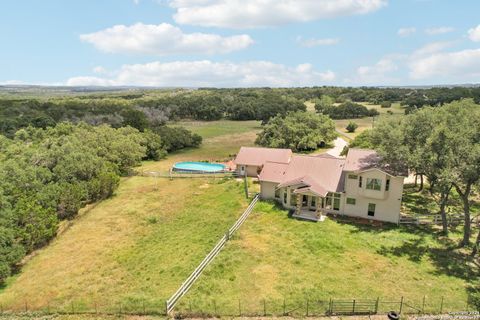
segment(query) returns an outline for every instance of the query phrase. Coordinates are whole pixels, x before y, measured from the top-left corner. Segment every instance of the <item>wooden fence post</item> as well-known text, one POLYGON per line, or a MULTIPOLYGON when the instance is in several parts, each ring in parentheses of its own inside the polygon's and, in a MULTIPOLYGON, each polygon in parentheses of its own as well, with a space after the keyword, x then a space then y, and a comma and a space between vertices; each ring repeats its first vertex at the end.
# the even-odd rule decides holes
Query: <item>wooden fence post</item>
POLYGON ((98 314, 97 302, 95 301, 94 303, 95 313, 98 314))
POLYGON ((356 302, 354 298, 352 308, 352 313, 355 313, 355 304, 356 302))
POLYGON ((375 308, 375 314, 379 313, 378 312, 379 301, 379 297, 378 296, 376 301, 375 308))
POLYGON ((329 303, 329 311, 328 312, 330 316, 332 313, 332 306, 333 302, 332 304, 332 298, 330 298, 329 303))
POLYGON ((28 305, 26 299, 25 302, 25 312, 28 312, 28 305))
POLYGON ((245 193, 247 200, 249 196, 248 186, 248 182, 247 175, 246 172, 244 178, 245 193))
POLYGON ((426 313, 424 312, 425 310, 425 301, 426 297, 424 294, 422 305, 422 314, 426 313))
POLYGON ((402 295, 400 303, 399 315, 400 314, 402 313, 403 306, 403 302, 404 298, 402 295))
POLYGON ((287 315, 286 314, 286 302, 284 297, 283 304, 283 316, 287 315))
POLYGON ((266 301, 267 300, 263 299, 263 312, 264 310, 263 315, 266 316, 266 301))
POLYGON ((440 314, 442 314, 443 310, 444 297, 442 295, 441 299, 440 310, 440 314))
POLYGON ((309 300, 307 297, 306 306, 306 315, 308 318, 309 314, 309 300))

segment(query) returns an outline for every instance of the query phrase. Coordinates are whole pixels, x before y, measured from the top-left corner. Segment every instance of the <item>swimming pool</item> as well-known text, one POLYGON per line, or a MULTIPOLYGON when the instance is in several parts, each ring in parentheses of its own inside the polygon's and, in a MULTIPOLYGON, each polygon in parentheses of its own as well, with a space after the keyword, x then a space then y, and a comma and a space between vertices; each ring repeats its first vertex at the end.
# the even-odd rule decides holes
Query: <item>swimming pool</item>
POLYGON ((200 173, 210 173, 221 172, 225 171, 226 166, 222 164, 203 162, 179 162, 173 165, 173 171, 193 172, 200 173))

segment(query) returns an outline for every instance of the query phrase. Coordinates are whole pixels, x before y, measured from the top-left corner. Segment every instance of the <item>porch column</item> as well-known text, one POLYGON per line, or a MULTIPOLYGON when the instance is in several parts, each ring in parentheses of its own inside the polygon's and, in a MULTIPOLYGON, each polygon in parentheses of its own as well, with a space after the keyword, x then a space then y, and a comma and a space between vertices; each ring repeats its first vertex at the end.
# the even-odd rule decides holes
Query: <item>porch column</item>
POLYGON ((297 196, 296 210, 297 214, 300 214, 302 206, 302 204, 303 196, 300 194, 295 195, 297 196))
POLYGON ((316 212, 315 210, 317 217, 320 217, 322 215, 321 208, 321 203, 323 200, 324 199, 320 197, 316 197, 316 212))

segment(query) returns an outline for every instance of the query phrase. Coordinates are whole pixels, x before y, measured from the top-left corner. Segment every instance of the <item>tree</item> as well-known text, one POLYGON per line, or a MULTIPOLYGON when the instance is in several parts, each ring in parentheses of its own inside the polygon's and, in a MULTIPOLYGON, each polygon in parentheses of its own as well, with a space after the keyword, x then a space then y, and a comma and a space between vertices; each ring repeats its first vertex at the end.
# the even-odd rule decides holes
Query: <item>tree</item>
POLYGON ((374 147, 372 140, 371 133, 372 130, 365 130, 362 132, 353 139, 348 145, 344 147, 341 153, 342 156, 346 156, 348 152, 349 148, 371 149, 375 148, 374 147))
POLYGON ((315 106, 316 111, 319 113, 324 113, 324 111, 329 110, 330 110, 330 108, 334 106, 334 102, 335 102, 333 98, 327 95, 323 95, 318 99, 314 100, 315 106))
POLYGON ((381 104, 381 108, 390 108, 392 105, 393 104, 389 101, 383 101, 381 104))
POLYGON ((263 131, 257 135, 256 143, 260 145, 275 148, 289 148, 295 151, 316 150, 319 146, 330 143, 336 136, 334 122, 327 116, 304 112, 294 112, 288 113, 285 117, 277 116, 271 119, 264 127, 263 131))
POLYGON ((471 230, 470 198, 474 187, 480 180, 480 106, 474 104, 473 100, 463 100, 448 104, 441 108, 440 113, 444 118, 445 128, 445 143, 449 149, 453 160, 452 167, 452 182, 463 203, 464 219, 464 234, 462 242, 464 246, 470 244, 471 230))
POLYGON ((358 124, 352 121, 350 121, 346 127, 346 129, 349 133, 353 133, 358 128, 358 124))
POLYGON ((140 131, 144 131, 149 125, 148 119, 144 112, 132 108, 131 110, 130 108, 122 111, 121 115, 123 118, 123 126, 130 126, 139 130, 140 131))

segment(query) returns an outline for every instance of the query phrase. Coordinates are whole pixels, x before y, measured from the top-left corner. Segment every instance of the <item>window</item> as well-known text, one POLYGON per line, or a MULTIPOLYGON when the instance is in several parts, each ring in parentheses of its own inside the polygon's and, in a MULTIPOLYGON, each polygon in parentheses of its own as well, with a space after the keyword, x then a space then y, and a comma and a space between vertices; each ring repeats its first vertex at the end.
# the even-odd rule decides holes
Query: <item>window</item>
POLYGON ((375 214, 376 204, 372 203, 369 203, 368 206, 368 216, 374 216, 375 214))
POLYGON ((385 191, 389 191, 390 185, 390 179, 388 179, 386 180, 385 191))
POLYGON ((358 177, 358 175, 353 174, 349 174, 348 177, 350 179, 357 179, 358 177))
POLYGON ((287 204, 287 194, 286 190, 283 194, 283 203, 286 204, 287 204))
POLYGON ((341 210, 340 209, 340 202, 341 194, 339 193, 328 193, 326 197, 326 208, 329 209, 337 211, 341 210))
POLYGON ((278 189, 275 189, 275 193, 274 197, 277 199, 280 199, 280 189, 276 188, 278 189))
POLYGON ((337 198, 333 199, 333 210, 338 211, 340 210, 340 199, 335 199, 337 198))
POLYGON ((294 190, 291 190, 290 193, 290 205, 292 206, 296 206, 297 204, 297 198, 296 194, 293 193, 294 190))
POLYGON ((371 178, 367 178, 367 180, 366 189, 371 190, 375 190, 380 191, 381 189, 381 179, 371 178))
POLYGON ((311 204, 310 205, 311 207, 315 207, 316 205, 316 197, 312 197, 311 200, 311 204))
POLYGON ((363 180, 361 175, 359 178, 359 183, 358 184, 359 188, 362 188, 362 184, 363 180))
POLYGON ((347 204, 352 205, 356 205, 356 199, 354 198, 347 198, 346 201, 347 204))

